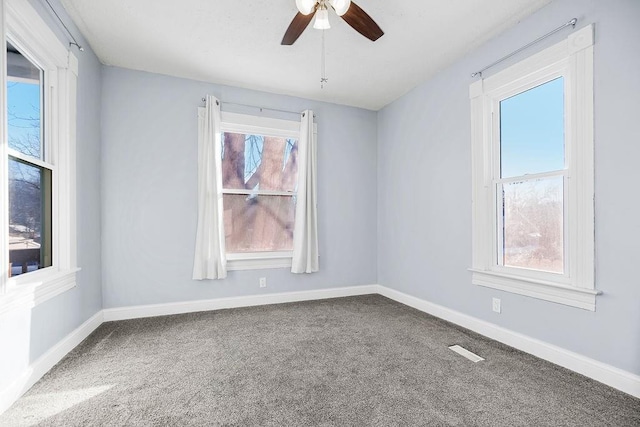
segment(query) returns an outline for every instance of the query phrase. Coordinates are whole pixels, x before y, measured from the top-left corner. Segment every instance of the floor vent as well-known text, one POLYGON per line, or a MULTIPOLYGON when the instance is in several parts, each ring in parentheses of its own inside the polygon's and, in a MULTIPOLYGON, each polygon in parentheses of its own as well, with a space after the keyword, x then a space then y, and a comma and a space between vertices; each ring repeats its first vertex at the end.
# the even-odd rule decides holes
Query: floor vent
POLYGON ((453 345, 448 348, 455 352, 474 362, 475 363, 485 360, 485 359, 458 345, 453 345))

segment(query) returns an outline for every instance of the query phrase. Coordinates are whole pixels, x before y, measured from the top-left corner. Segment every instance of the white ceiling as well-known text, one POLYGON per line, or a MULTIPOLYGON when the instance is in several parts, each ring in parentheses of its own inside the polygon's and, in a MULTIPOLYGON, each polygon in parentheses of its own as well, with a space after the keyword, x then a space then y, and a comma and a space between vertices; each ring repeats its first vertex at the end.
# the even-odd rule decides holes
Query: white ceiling
POLYGON ((363 38, 330 10, 331 29, 326 32, 326 67, 329 80, 324 89, 320 87, 321 31, 309 27, 293 46, 280 46, 282 37, 297 10, 293 0, 63 0, 63 4, 101 61, 105 64, 283 94, 377 110, 401 96, 471 50, 551 1, 547 0, 356 0, 359 4, 380 26, 386 34, 375 43, 363 38))

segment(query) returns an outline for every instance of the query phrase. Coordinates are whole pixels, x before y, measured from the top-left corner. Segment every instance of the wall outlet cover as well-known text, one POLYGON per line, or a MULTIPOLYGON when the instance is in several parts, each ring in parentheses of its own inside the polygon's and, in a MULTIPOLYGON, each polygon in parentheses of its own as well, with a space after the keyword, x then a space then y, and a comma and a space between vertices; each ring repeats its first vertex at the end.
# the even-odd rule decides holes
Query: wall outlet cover
POLYGON ((501 300, 497 298, 493 298, 492 301, 492 307, 493 311, 497 313, 501 313, 501 300))

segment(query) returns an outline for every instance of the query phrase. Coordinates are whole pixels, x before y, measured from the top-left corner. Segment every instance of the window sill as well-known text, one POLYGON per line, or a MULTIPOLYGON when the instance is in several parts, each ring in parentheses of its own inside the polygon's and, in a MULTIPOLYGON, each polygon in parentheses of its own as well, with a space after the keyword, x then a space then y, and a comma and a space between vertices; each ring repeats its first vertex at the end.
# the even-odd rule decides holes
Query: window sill
POLYGON ((283 268, 291 268, 292 264, 292 253, 290 252, 275 252, 253 253, 233 253, 227 254, 227 271, 250 270, 262 269, 283 268))
POLYGON ((472 283, 476 285, 492 288, 553 302, 583 309, 591 311, 595 311, 596 298, 601 292, 596 290, 580 288, 524 277, 511 275, 489 271, 469 269, 472 273, 472 283))
POLYGON ((76 273, 81 269, 75 268, 63 271, 44 270, 23 275, 10 279, 8 283, 8 288, 6 293, 0 297, 0 316, 18 308, 32 308, 76 286, 76 273))

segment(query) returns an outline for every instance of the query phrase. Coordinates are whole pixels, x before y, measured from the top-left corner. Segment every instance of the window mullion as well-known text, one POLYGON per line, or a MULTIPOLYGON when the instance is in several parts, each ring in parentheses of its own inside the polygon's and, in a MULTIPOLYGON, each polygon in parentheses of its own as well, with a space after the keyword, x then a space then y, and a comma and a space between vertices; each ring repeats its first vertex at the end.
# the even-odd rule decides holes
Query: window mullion
POLYGON ((224 194, 247 195, 264 196, 294 196, 297 194, 294 192, 286 191, 264 190, 239 189, 238 189, 223 189, 222 192, 224 194))
POLYGON ((494 182, 498 184, 506 184, 516 182, 521 182, 534 180, 547 178, 561 176, 567 176, 569 172, 565 169, 561 170, 546 172, 533 174, 529 174, 505 178, 497 178, 494 182))
POLYGON ((41 160, 31 156, 25 155, 15 150, 8 148, 7 151, 9 157, 29 165, 32 165, 55 171, 55 165, 41 160))

